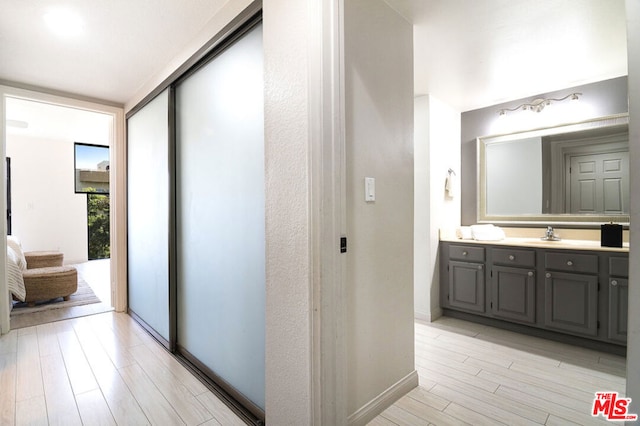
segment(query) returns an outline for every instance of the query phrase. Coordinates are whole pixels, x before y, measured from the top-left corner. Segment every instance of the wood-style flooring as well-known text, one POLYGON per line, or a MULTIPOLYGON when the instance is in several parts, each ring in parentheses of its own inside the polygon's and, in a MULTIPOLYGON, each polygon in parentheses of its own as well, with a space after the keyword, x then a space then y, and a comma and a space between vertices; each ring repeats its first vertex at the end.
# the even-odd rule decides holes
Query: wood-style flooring
POLYGON ((0 338, 0 425, 208 425, 240 425, 244 424, 198 380, 155 341, 131 317, 122 313, 109 312, 14 330, 0 338))
MULTIPOLYGON (((0 338, 0 425, 145 425, 239 425, 244 423, 125 313, 108 312, 15 330, 0 338)), ((561 425, 609 425, 603 418, 593 418, 590 414, 595 391, 625 391, 625 358, 514 333, 450 318, 442 318, 430 324, 416 322, 416 368, 420 377, 420 385, 372 421, 370 425, 561 425)))
POLYGON ((611 424, 602 417, 592 418, 591 411, 595 391, 614 391, 625 394, 625 358, 446 317, 431 323, 416 322, 416 368, 419 374, 420 385, 372 421, 369 425, 541 425, 598 425, 611 424))

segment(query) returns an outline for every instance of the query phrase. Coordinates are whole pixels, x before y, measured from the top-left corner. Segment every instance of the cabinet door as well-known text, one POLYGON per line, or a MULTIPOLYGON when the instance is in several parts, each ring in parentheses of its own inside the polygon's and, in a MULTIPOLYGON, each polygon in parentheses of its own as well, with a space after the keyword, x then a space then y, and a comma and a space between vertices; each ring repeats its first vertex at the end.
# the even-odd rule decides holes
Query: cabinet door
POLYGON ((608 326, 608 338, 616 341, 623 342, 627 342, 627 320, 628 298, 628 280, 623 278, 609 278, 609 303, 608 326))
POLYGON ((452 307, 475 312, 485 312, 485 273, 483 264, 463 262, 449 261, 449 305, 452 307))
POLYGON ((535 274, 533 270, 522 268, 503 267, 499 266, 493 266, 492 271, 492 299, 491 308, 494 316, 506 319, 529 323, 535 323, 535 274))
POLYGON ((597 276, 559 272, 546 272, 545 277, 545 325, 552 328, 578 334, 597 336, 597 305, 598 283, 597 276))

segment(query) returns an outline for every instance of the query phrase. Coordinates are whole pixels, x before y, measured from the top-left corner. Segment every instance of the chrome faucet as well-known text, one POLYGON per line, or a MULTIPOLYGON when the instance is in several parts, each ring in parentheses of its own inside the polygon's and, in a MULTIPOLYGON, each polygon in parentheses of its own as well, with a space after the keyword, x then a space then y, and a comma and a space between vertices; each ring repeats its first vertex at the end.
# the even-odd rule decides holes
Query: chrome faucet
POLYGON ((560 239, 559 237, 555 235, 555 232, 552 226, 548 226, 546 230, 545 235, 541 238, 542 240, 551 241, 559 241, 560 239))
POLYGON ((546 232, 546 238, 548 239, 552 239, 554 236, 554 230, 552 226, 548 226, 546 232))

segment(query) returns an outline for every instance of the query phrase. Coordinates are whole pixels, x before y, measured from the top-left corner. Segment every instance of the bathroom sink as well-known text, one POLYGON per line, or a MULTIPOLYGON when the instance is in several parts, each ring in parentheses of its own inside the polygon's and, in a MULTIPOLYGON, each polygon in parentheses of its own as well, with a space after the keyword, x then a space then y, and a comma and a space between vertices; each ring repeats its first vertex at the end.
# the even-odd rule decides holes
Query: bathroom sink
POLYGON ((554 237, 554 239, 548 239, 545 237, 542 238, 538 237, 531 237, 519 238, 507 238, 505 242, 511 241, 515 243, 532 245, 535 246, 569 246, 596 247, 600 246, 600 241, 586 240, 582 240, 562 239, 558 237, 554 237))

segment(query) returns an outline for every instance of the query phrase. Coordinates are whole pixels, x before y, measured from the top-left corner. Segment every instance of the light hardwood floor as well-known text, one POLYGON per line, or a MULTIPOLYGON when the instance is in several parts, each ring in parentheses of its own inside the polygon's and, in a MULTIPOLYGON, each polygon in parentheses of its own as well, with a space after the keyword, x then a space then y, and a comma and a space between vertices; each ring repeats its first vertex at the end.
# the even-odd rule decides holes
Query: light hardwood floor
MULTIPOLYGON (((244 424, 193 376, 126 314, 109 312, 15 330, 0 338, 0 425, 95 424, 140 425, 144 424, 239 425, 244 424)), ((443 318, 430 324, 416 322, 416 366, 421 385, 373 420, 370 425, 525 425, 529 424, 570 425, 610 424, 600 418, 591 418, 590 411, 595 391, 617 391, 623 393, 625 389, 625 362, 624 358, 449 318, 443 318)))
POLYGON ((109 312, 96 315, 77 318, 14 330, 0 338, 0 425, 175 425, 244 425, 242 421, 213 395, 207 388, 169 354, 126 314, 109 312))
POLYGON ((450 318, 444 317, 432 323, 416 322, 416 368, 419 374, 420 385, 372 421, 370 425, 522 425, 595 425, 612 424, 601 417, 595 418, 590 415, 595 391, 612 391, 625 392, 625 358, 450 318))

